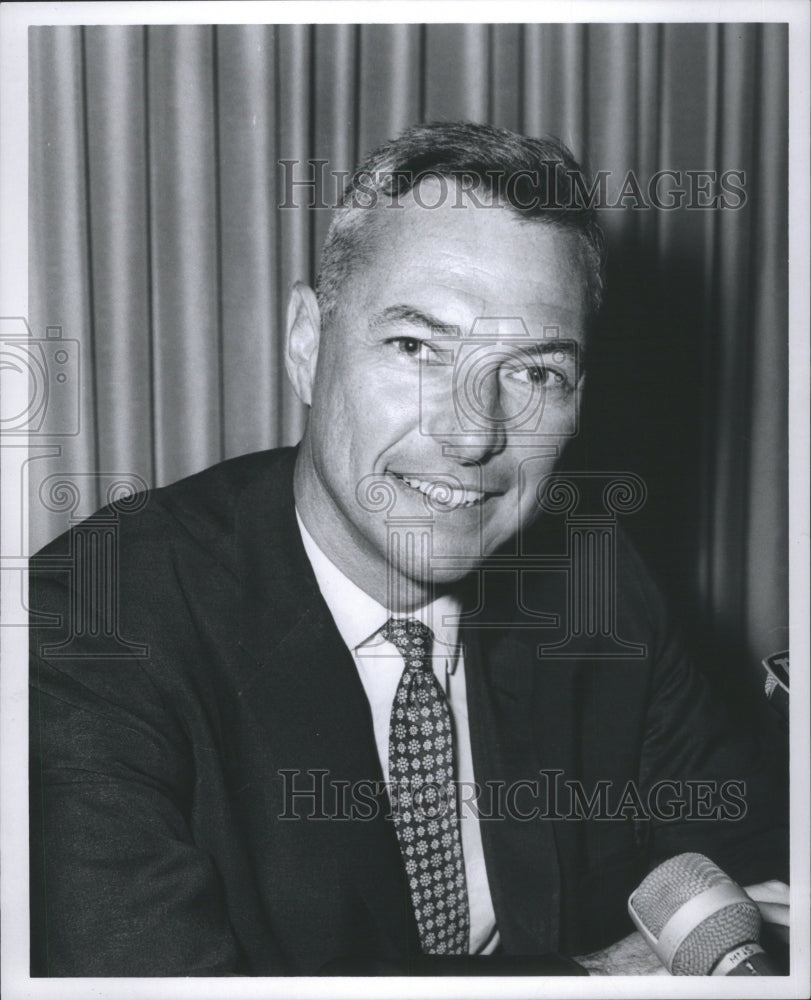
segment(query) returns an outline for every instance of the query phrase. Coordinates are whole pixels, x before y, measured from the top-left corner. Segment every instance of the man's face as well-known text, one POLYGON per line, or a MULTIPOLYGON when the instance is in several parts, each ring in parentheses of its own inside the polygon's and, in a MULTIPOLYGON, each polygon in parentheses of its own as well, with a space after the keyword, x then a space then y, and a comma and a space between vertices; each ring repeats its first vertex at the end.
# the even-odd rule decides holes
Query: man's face
POLYGON ((303 520, 326 554, 356 583, 385 604, 389 563, 424 598, 431 582, 440 586, 461 578, 537 516, 537 488, 575 428, 581 385, 579 359, 584 344, 587 315, 587 279, 576 236, 541 223, 522 220, 503 207, 485 208, 448 196, 439 208, 425 209, 442 198, 423 184, 420 206, 409 196, 398 209, 376 207, 370 262, 355 269, 328 328, 318 331, 315 310, 299 310, 298 339, 317 345, 317 365, 298 366, 312 407, 296 473, 296 498, 303 520), (428 551, 409 554, 406 534, 429 538, 428 551))

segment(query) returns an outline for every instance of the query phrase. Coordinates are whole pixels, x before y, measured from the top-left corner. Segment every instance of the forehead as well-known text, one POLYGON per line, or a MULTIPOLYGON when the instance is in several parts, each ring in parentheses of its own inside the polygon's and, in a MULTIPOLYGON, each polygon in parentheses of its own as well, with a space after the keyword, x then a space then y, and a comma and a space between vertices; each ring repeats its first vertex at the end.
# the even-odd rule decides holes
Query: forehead
POLYGON ((541 220, 526 220, 502 205, 485 204, 459 193, 450 181, 431 179, 393 204, 385 203, 372 208, 364 222, 365 262, 349 295, 359 295, 367 309, 385 300, 398 301, 404 297, 415 304, 456 309, 474 316, 516 315, 531 323, 541 315, 564 321, 567 327, 584 327, 588 308, 588 281, 580 236, 541 220))

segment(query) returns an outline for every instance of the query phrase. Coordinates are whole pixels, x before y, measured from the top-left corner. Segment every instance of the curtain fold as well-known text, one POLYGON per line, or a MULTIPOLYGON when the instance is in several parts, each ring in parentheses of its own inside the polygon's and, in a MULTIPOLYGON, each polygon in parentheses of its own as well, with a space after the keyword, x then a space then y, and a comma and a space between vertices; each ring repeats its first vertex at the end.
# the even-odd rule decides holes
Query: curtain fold
POLYGON ((278 110, 275 96, 278 71, 277 32, 267 25, 250 34, 233 27, 217 28, 217 121, 220 163, 224 163, 219 175, 219 258, 220 264, 223 409, 222 416, 222 457, 260 450, 282 424, 282 396, 278 374, 282 365, 281 345, 276 333, 282 321, 278 291, 278 272, 281 249, 275 180, 277 153, 278 110))
POLYGON ((37 337, 56 326, 80 347, 80 426, 60 441, 60 455, 37 462, 30 513, 32 550, 68 526, 70 510, 47 509, 37 489, 53 473, 83 477, 82 515, 105 501, 104 475, 131 473, 159 486, 232 455, 299 440, 305 415, 284 376, 281 341, 289 289, 298 280, 313 283, 330 212, 295 208, 319 197, 315 161, 323 161, 322 203, 334 203, 340 185, 331 178, 351 170, 359 156, 416 120, 469 118, 561 138, 594 171, 606 171, 608 204, 626 192, 622 205, 601 210, 610 255, 608 298, 583 418, 583 433, 568 460, 611 471, 633 470, 648 483, 648 506, 627 524, 682 614, 750 663, 787 643, 787 29, 783 24, 618 24, 352 24, 110 27, 37 27, 30 29, 30 323, 37 337), (688 170, 720 173, 739 170, 745 203, 725 210, 636 206, 626 176, 632 170, 646 199, 650 178, 669 170, 660 190, 689 187, 688 170))
POLYGON ((86 386, 98 402, 92 430, 96 440, 95 468, 112 469, 119 465, 154 478, 153 452, 152 347, 148 335, 152 327, 147 127, 145 101, 144 33, 124 28, 90 28, 83 34, 86 89, 87 155, 86 198, 90 223, 90 241, 86 256, 93 287, 92 342, 95 369, 92 384, 86 386), (141 425, 149 431, 143 435, 141 425))

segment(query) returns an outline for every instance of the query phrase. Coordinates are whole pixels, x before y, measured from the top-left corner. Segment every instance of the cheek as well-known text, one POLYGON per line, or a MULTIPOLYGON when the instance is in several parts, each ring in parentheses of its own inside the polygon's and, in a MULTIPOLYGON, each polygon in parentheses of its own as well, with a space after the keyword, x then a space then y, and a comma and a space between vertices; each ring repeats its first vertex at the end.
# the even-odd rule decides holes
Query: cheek
POLYGON ((347 426, 352 422, 355 403, 358 397, 360 382, 354 375, 353 367, 344 352, 331 350, 323 354, 319 359, 313 398, 312 417, 318 421, 319 429, 323 435, 331 439, 345 437, 347 426))
POLYGON ((378 453, 391 442, 391 423, 386 417, 383 407, 363 393, 359 387, 350 381, 341 384, 337 378, 332 378, 326 405, 311 416, 315 422, 317 439, 321 442, 322 460, 330 466, 336 478, 353 487, 358 477, 369 473, 378 453))
POLYGON ((412 428, 419 425, 419 394, 410 386, 395 378, 356 378, 347 381, 343 389, 343 409, 346 422, 351 424, 357 440, 369 446, 377 442, 382 449, 398 440, 412 428))
MULTIPOLYGON (((538 494, 547 477, 554 472, 559 460, 556 455, 541 456, 530 461, 526 459, 526 437, 520 442, 524 446, 521 450, 516 449, 516 454, 523 454, 524 462, 516 462, 509 475, 511 487, 498 507, 498 522, 506 520, 526 525, 536 517, 540 509, 538 494)), ((547 437, 539 447, 539 451, 555 443, 562 450, 561 441, 555 442, 547 437)))

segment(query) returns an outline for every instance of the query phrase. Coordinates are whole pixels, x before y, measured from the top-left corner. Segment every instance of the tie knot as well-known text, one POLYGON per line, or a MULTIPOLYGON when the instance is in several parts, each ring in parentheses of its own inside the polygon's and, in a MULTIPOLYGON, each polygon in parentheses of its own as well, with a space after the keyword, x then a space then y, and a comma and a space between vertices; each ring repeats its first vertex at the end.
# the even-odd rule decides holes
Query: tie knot
POLYGON ((420 667, 426 667, 431 656, 433 641, 433 634, 430 628, 417 619, 398 619, 392 618, 381 628, 381 636, 395 646, 403 657, 407 666, 420 667))

